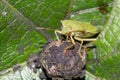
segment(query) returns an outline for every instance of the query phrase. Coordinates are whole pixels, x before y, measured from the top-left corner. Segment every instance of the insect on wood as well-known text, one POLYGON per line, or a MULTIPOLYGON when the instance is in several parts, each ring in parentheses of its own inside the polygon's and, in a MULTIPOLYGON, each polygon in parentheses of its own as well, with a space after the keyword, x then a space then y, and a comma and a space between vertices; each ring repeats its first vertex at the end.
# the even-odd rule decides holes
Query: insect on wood
MULTIPOLYGON (((83 57, 80 52, 80 51, 83 46, 83 42, 89 42, 87 43, 92 42, 97 40, 95 36, 94 38, 95 35, 100 33, 100 30, 96 27, 95 27, 89 23, 87 22, 78 21, 74 20, 61 20, 62 25, 62 27, 63 25, 62 30, 55 30, 55 33, 58 41, 61 41, 58 35, 59 34, 66 36, 66 41, 69 41, 73 44, 69 46, 64 49, 64 54, 66 54, 67 49, 68 49, 75 45, 77 40, 79 43, 80 41, 80 47, 78 51, 78 53, 81 59, 83 58, 83 57)), ((37 28, 37 29, 52 30, 54 29, 44 28, 37 28)))
POLYGON ((94 36, 99 33, 100 33, 100 30, 89 23, 88 22, 84 22, 72 20, 62 20, 61 23, 62 21, 62 26, 63 26, 62 30, 55 30, 55 35, 56 33, 57 40, 60 40, 57 34, 58 33, 62 35, 65 35, 66 36, 66 40, 70 41, 73 45, 69 46, 65 48, 64 53, 65 54, 67 49, 68 49, 77 43, 74 42, 76 41, 80 41, 80 47, 78 51, 79 54, 82 59, 82 57, 80 53, 81 47, 82 49, 83 43, 84 41, 89 42, 96 41, 96 38, 92 37, 94 36))

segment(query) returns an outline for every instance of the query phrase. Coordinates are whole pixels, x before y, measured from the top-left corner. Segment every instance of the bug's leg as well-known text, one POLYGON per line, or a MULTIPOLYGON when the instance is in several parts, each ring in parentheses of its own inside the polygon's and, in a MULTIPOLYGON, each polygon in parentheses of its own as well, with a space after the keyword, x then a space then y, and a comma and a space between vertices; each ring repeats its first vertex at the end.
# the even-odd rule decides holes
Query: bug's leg
MULTIPOLYGON (((81 41, 80 47, 78 52, 80 56, 80 51, 83 45, 83 41, 92 41, 90 42, 98 40, 95 38, 87 39, 83 39, 76 37, 74 37, 76 40, 81 41)), ((82 55, 81 59, 83 57, 82 55)))
POLYGON ((81 41, 80 46, 79 50, 78 48, 78 53, 81 59, 83 59, 83 55, 81 55, 81 49, 83 45, 83 40, 80 38, 74 37, 75 39, 81 41))
POLYGON ((64 49, 63 54, 66 55, 66 51, 70 48, 74 46, 75 45, 71 45, 69 46, 68 46, 64 49))
POLYGON ((60 41, 59 35, 57 33, 63 34, 62 33, 62 32, 58 30, 55 30, 55 34, 58 41, 60 41))
POLYGON ((57 40, 60 40, 57 33, 58 31, 59 30, 55 30, 55 33, 57 40))
POLYGON ((98 39, 94 38, 90 38, 92 39, 81 39, 84 41, 96 41, 98 39))
POLYGON ((71 34, 70 38, 72 43, 73 44, 65 48, 63 52, 65 56, 67 50, 75 45, 75 42, 71 34))
POLYGON ((69 39, 69 34, 67 32, 66 37, 66 41, 70 40, 69 39))
POLYGON ((78 53, 81 59, 83 59, 83 55, 81 55, 81 50, 83 43, 83 41, 81 39, 80 48, 78 49, 78 53))
POLYGON ((73 45, 75 45, 75 42, 72 36, 73 36, 71 32, 70 38, 73 45))

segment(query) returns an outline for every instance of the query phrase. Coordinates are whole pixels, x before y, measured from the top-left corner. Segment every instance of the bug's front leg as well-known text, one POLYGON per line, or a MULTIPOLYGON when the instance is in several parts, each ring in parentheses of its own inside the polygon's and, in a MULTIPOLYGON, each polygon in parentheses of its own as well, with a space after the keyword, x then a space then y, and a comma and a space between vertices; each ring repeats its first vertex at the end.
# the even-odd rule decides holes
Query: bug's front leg
POLYGON ((80 48, 78 49, 78 53, 81 59, 83 59, 83 55, 81 55, 81 49, 83 45, 83 40, 80 38, 78 38, 74 36, 75 39, 81 42, 80 44, 80 48))
MULTIPOLYGON (((66 47, 63 52, 65 56, 67 50, 75 45, 75 42, 72 36, 74 35, 70 34, 70 40, 72 44, 72 45, 66 47)), ((68 39, 68 35, 66 35, 67 37, 68 39)))
POLYGON ((75 40, 73 39, 74 33, 73 31, 70 35, 70 39, 73 45, 75 45, 75 40))
POLYGON ((55 34, 58 41, 60 41, 59 35, 57 33, 61 34, 63 33, 59 30, 55 30, 55 34))

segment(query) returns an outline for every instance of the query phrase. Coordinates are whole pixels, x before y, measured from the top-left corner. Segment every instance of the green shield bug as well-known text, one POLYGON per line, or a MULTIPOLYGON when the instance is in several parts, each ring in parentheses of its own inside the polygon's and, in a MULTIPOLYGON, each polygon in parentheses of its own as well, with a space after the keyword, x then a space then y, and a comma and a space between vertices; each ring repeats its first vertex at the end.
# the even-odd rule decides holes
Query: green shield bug
POLYGON ((95 36, 95 35, 100 33, 100 30, 89 23, 88 22, 84 22, 72 20, 62 20, 61 23, 62 21, 62 26, 63 26, 62 30, 55 30, 55 33, 58 40, 60 40, 57 34, 58 33, 62 35, 65 35, 67 40, 70 40, 73 45, 67 47, 64 51, 64 53, 65 53, 67 49, 74 45, 75 45, 75 40, 78 41, 82 42, 80 43, 80 47, 78 51, 79 54, 81 58, 82 57, 80 53, 81 47, 82 49, 83 43, 84 41, 89 42, 96 41, 96 38, 92 37, 95 36))
MULTIPOLYGON (((96 37, 93 37, 101 32, 100 31, 97 27, 95 27, 89 23, 87 22, 78 21, 74 20, 61 20, 62 25, 62 27, 63 25, 62 30, 55 30, 55 33, 58 41, 60 41, 58 34, 60 34, 66 36, 66 40, 70 41, 72 44, 72 45, 65 48, 64 50, 64 54, 65 54, 67 49, 68 49, 76 44, 75 41, 79 41, 80 43, 80 47, 78 51, 79 54, 82 59, 82 56, 80 52, 82 47, 83 47, 83 43, 84 41, 87 42, 92 42, 97 40, 96 37)), ((39 28, 37 29, 51 30, 53 29, 45 28, 39 28)))

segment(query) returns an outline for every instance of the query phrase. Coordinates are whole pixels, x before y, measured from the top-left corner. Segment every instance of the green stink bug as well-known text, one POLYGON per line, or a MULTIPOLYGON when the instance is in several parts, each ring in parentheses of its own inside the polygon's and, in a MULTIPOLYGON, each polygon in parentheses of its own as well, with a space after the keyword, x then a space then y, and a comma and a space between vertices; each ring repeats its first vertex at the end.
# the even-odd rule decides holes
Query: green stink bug
MULTIPOLYGON (((80 51, 84 41, 91 42, 92 41, 96 41, 96 38, 92 38, 94 35, 95 37, 95 35, 100 33, 100 30, 97 28, 93 26, 89 23, 88 22, 84 22, 72 20, 63 20, 61 21, 63 26, 63 27, 61 31, 59 30, 55 30, 55 33, 58 40, 60 40, 57 34, 58 33, 66 36, 66 39, 71 41, 74 46, 75 44, 75 40, 82 42, 80 43, 80 47, 78 52, 80 56, 81 57, 82 57, 80 53, 80 51)), ((68 46, 64 51, 65 53, 67 49, 71 47, 72 46, 68 46)))

